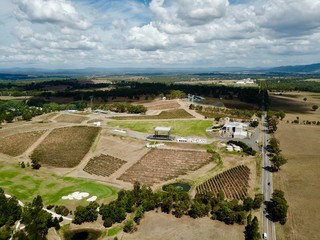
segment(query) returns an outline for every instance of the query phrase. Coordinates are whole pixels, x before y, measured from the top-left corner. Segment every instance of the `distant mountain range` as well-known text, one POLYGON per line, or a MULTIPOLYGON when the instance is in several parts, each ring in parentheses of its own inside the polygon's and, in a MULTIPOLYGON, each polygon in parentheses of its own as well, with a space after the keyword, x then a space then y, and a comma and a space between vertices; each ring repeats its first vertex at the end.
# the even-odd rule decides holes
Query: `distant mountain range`
POLYGON ((316 63, 314 64, 305 65, 287 66, 282 66, 269 69, 267 70, 270 71, 280 72, 297 73, 320 73, 320 63, 316 63))
POLYGON ((0 69, 0 79, 16 79, 52 77, 60 77, 67 76, 65 77, 76 76, 97 75, 101 76, 106 75, 134 75, 145 74, 149 75, 176 74, 199 74, 210 75, 216 73, 229 74, 265 74, 270 75, 279 73, 284 75, 299 74, 320 74, 320 63, 316 63, 314 64, 290 66, 284 66, 269 68, 262 67, 260 68, 228 67, 212 68, 94 68, 72 69, 54 69, 32 68, 12 68, 0 69))

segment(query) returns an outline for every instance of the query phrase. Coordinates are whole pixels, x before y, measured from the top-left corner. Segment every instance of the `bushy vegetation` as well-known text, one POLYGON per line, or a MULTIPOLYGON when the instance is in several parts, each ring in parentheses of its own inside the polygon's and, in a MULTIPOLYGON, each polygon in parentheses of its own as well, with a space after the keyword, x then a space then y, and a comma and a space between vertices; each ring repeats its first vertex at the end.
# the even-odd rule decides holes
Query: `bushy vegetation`
POLYGON ((271 202, 268 204, 267 209, 267 210, 271 217, 273 221, 279 221, 282 225, 286 223, 287 219, 287 215, 288 207, 289 207, 286 200, 284 196, 284 192, 280 190, 274 190, 273 194, 272 195, 271 202))
POLYGON ((242 148, 243 152, 249 155, 255 156, 256 152, 256 151, 243 142, 239 141, 230 140, 229 142, 228 140, 228 144, 233 144, 238 146, 242 148))
POLYGON ((141 113, 144 114, 147 110, 147 108, 142 105, 133 105, 129 103, 120 103, 120 102, 118 103, 109 104, 97 105, 93 108, 96 109, 100 109, 107 110, 115 112, 124 113, 124 112, 137 114, 141 113))
POLYGON ((315 81, 305 81, 301 79, 292 79, 286 78, 288 79, 268 79, 268 81, 266 81, 267 86, 269 90, 282 91, 303 91, 316 92, 320 92, 320 83, 315 81))
MULTIPOLYGON (((263 199, 263 195, 256 195, 254 199, 251 199, 251 204, 242 204, 237 200, 227 201, 222 190, 215 196, 211 193, 197 194, 194 199, 190 199, 189 195, 185 192, 180 192, 175 188, 170 186, 166 192, 153 192, 149 187, 142 186, 136 181, 133 190, 121 190, 118 194, 118 198, 108 204, 102 204, 99 209, 99 213, 102 217, 105 227, 110 228, 113 224, 124 222, 124 231, 131 232, 136 229, 136 224, 138 225, 143 217, 145 212, 159 209, 165 213, 170 213, 179 218, 184 215, 188 215, 193 218, 199 218, 207 216, 215 220, 223 221, 227 224, 244 224, 249 210, 260 208, 263 199), (127 215, 133 215, 133 218, 129 217, 127 215)), ((94 204, 94 208, 90 208, 90 203, 88 207, 78 207, 75 213, 75 223, 80 224, 84 222, 95 218, 86 218, 93 213, 98 205, 94 204)))
POLYGON ((13 197, 6 198, 4 192, 0 187, 0 235, 1 239, 8 239, 14 234, 13 239, 17 239, 34 240, 34 239, 45 240, 49 228, 52 227, 59 229, 60 227, 58 219, 53 219, 51 214, 42 209, 43 207, 42 198, 39 196, 33 199, 32 203, 28 203, 25 207, 21 207, 17 199, 13 197), (14 233, 14 225, 19 219, 24 226, 25 224, 25 228, 14 233))
POLYGON ((189 109, 195 110, 206 117, 216 118, 214 119, 218 120, 224 117, 233 117, 247 119, 251 118, 256 112, 257 111, 247 110, 233 109, 214 107, 204 107, 200 105, 190 104, 189 107, 189 109))

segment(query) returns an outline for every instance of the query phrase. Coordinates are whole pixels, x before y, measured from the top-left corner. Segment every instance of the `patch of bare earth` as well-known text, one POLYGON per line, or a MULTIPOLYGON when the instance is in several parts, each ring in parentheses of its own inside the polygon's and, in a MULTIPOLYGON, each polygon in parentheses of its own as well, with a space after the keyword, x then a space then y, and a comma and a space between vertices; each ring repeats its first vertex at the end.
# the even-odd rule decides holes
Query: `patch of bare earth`
POLYGON ((8 136, 1 138, 0 139, 0 152, 14 157, 23 154, 36 140, 40 138, 40 136, 46 131, 32 131, 34 132, 29 132, 19 133, 8 136))
POLYGON ((44 140, 34 151, 31 156, 32 159, 36 159, 45 164, 52 166, 66 168, 73 167, 80 163, 80 162, 87 153, 91 147, 96 138, 96 137, 100 130, 100 128, 93 127, 79 126, 74 127, 58 128, 53 130, 44 140))
POLYGON ((227 225, 221 222, 211 220, 207 217, 197 219, 193 219, 187 216, 183 216, 182 218, 176 218, 170 214, 151 212, 147 212, 138 227, 138 231, 132 234, 124 234, 123 239, 132 240, 168 240, 166 239, 175 240, 193 240, 198 239, 204 240, 208 239, 221 240, 232 240, 243 239, 244 237, 243 233, 244 229, 244 225, 227 225))
POLYGON ((109 176, 119 169, 122 165, 126 163, 126 161, 124 161, 118 158, 113 157, 109 155, 100 155, 89 160, 89 161, 83 170, 88 173, 105 177, 109 176))
POLYGON ((195 151, 166 150, 154 149, 148 153, 140 160, 125 172, 119 179, 124 181, 134 183, 132 182, 138 181, 143 184, 150 186, 154 184, 169 180, 196 170, 207 164, 211 162, 211 155, 205 152, 195 151))
POLYGON ((283 190, 289 205, 288 214, 288 222, 283 226, 277 224, 277 239, 310 240, 319 238, 320 215, 316 213, 320 206, 320 193, 319 188, 320 170, 320 150, 319 146, 320 126, 298 125, 281 123, 276 133, 276 138, 280 140, 280 147, 284 156, 288 159, 288 163, 281 167, 280 171, 274 174, 275 182, 275 188, 283 190))
POLYGON ((154 101, 142 104, 149 110, 161 110, 176 109, 180 108, 180 104, 176 101, 178 100, 154 100, 154 101))

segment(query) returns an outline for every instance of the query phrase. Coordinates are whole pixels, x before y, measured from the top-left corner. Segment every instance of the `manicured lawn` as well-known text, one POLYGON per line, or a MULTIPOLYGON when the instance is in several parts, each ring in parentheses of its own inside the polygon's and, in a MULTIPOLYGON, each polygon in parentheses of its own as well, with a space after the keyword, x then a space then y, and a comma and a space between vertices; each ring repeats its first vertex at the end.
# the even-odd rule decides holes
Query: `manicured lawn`
POLYGON ((193 137, 191 136, 205 137, 207 136, 205 130, 212 125, 212 121, 206 120, 170 120, 166 121, 113 121, 108 123, 109 126, 122 128, 129 129, 140 132, 148 133, 152 134, 154 132, 154 128, 158 126, 172 127, 172 134, 179 136, 186 136, 193 137))
MULTIPOLYGON (((86 180, 67 177, 62 177, 46 172, 43 168, 39 170, 33 170, 29 168, 22 169, 22 168, 16 165, 8 164, 6 165, 2 163, 0 165, 0 187, 3 188, 6 193, 17 197, 20 201, 27 202, 31 201, 36 195, 41 195, 45 204, 60 204, 68 206, 72 206, 79 201, 63 200, 60 198, 63 196, 68 195, 76 191, 87 192, 92 196, 98 196, 97 201, 102 202, 108 202, 116 198, 117 193, 117 189, 106 185, 86 180)), ((85 203, 85 199, 78 202, 81 203, 85 203)))

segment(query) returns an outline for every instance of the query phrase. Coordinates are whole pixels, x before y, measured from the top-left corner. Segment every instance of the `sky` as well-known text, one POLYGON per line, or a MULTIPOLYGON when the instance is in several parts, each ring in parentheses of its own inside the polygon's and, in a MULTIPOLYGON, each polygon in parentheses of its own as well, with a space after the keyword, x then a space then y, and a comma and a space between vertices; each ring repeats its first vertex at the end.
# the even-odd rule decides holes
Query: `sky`
POLYGON ((89 67, 106 68, 124 67, 141 68, 197 68, 220 67, 268 67, 288 65, 310 64, 320 62, 320 0, 0 0, 0 68, 24 67, 31 68, 85 68, 89 67))

